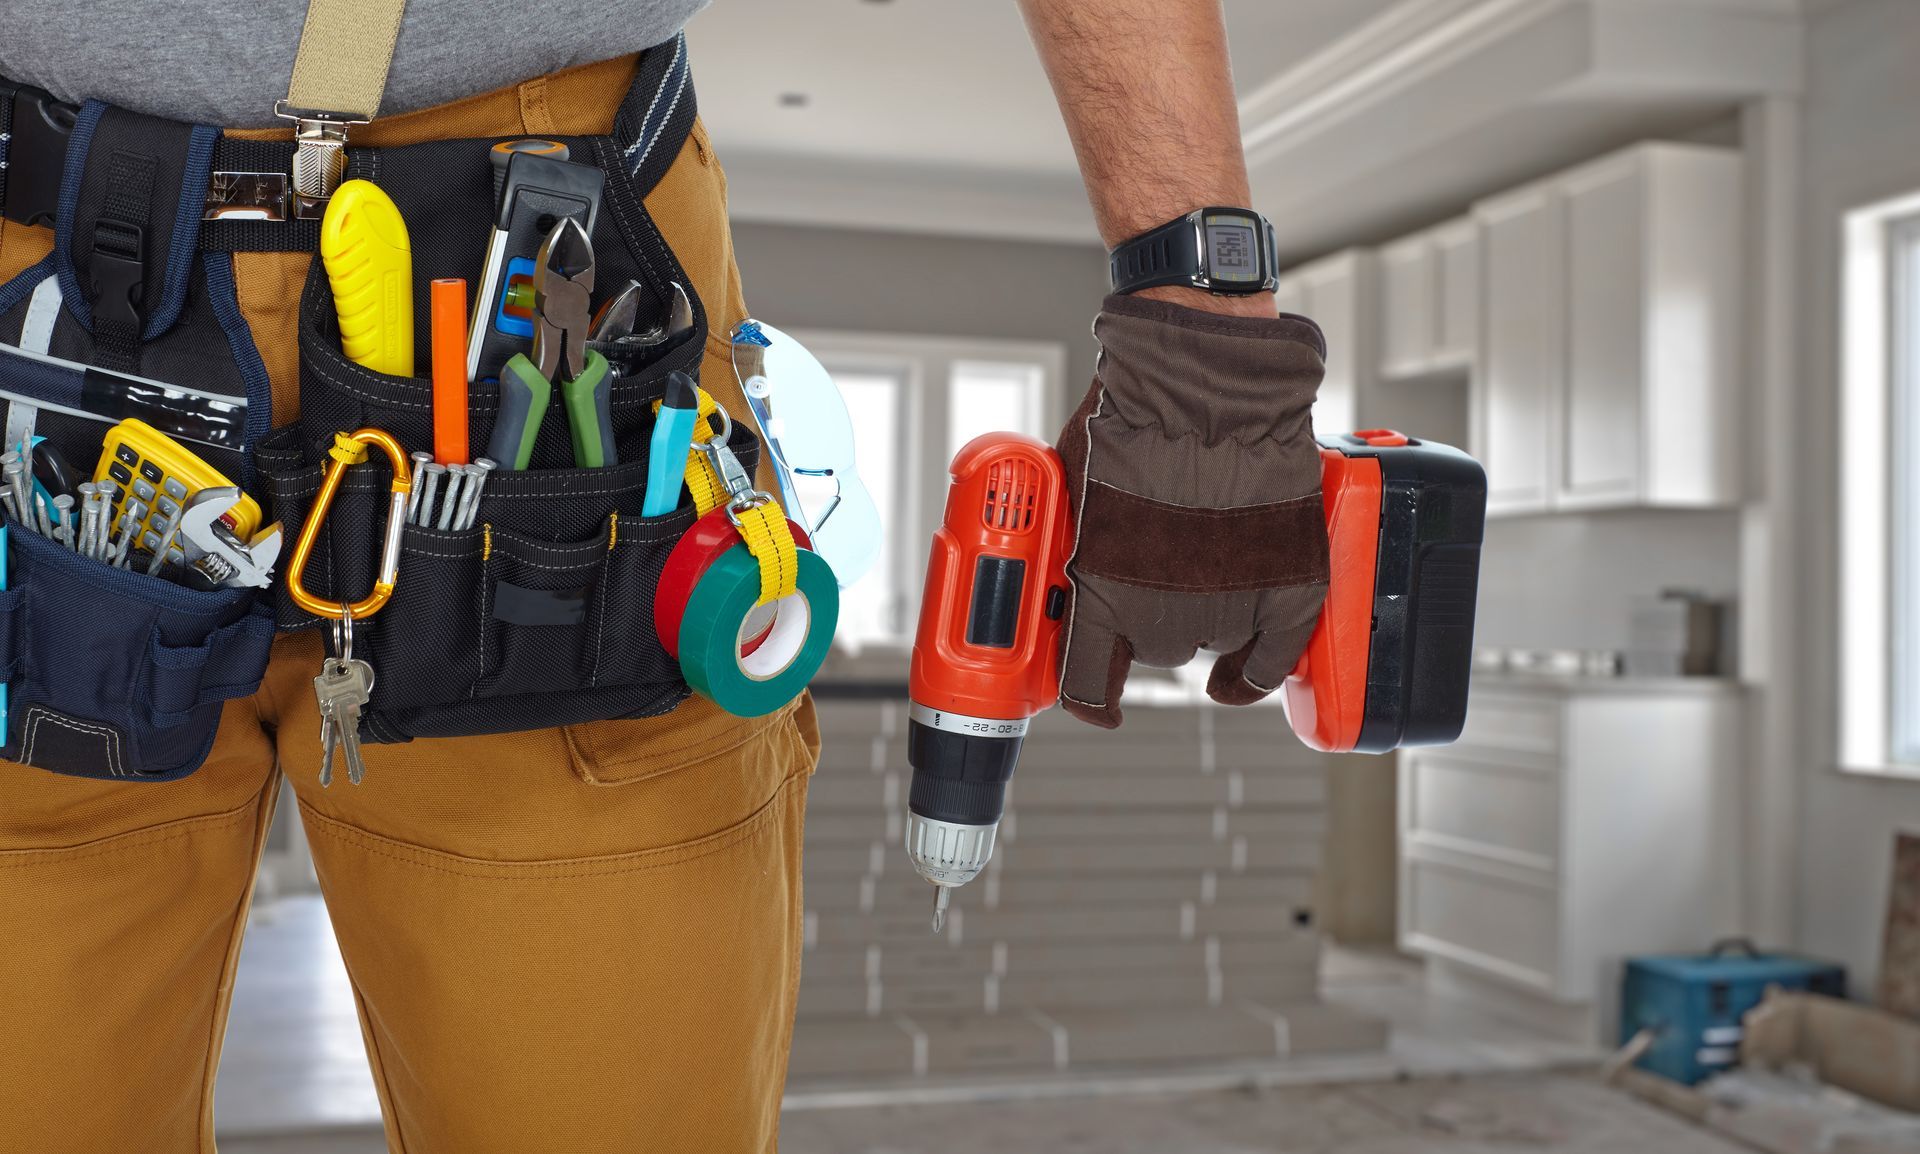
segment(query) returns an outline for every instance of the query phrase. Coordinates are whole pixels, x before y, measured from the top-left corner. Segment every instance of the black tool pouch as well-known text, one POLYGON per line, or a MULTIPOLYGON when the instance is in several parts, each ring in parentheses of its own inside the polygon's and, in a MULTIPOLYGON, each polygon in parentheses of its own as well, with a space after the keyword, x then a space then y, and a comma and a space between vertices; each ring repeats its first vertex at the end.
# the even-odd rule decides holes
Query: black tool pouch
MULTIPOLYGON (((238 307, 230 254, 199 251, 199 229, 217 132, 130 113, 94 102, 83 107, 73 124, 53 218, 56 244, 52 255, 0 288, 0 399, 12 444, 28 428, 90 476, 107 430, 122 418, 137 417, 173 435, 227 477, 251 489, 254 473, 247 445, 270 427, 267 375, 238 307)), ((192 590, 136 570, 117 570, 17 524, 8 524, 7 589, 0 593, 0 676, 9 688, 6 759, 65 774, 131 780, 170 780, 197 770, 211 746, 224 700, 253 694, 264 675, 274 625, 270 602, 253 589, 192 590)))
MULTIPOLYGON (((690 693, 656 635, 651 604, 667 555, 696 518, 691 504, 663 516, 641 517, 654 410, 672 370, 697 376, 708 330, 704 309, 641 201, 660 166, 635 165, 612 137, 564 138, 573 159, 602 167, 608 182, 593 237, 598 297, 639 281, 662 316, 676 281, 694 302, 695 326, 611 389, 611 413, 619 464, 602 468, 572 468, 566 416, 556 388, 528 471, 495 470, 486 481, 473 529, 405 527, 396 592, 383 610, 356 625, 356 654, 369 658, 377 675, 362 720, 362 741, 395 742, 421 737, 485 734, 667 713, 690 693)), ((301 419, 275 431, 257 450, 274 517, 295 528, 308 518, 335 435, 370 426, 395 435, 410 452, 433 449, 431 380, 372 373, 343 355, 328 278, 317 260, 304 291, 300 317, 301 419)), ((478 283, 492 214, 489 139, 421 144, 354 157, 349 175, 375 181, 395 200, 411 230, 419 366, 426 367, 428 282, 440 276, 478 283)), ((350 469, 328 511, 303 578, 306 590, 325 601, 353 602, 374 587, 387 513, 389 466, 377 456, 350 469)), ((498 408, 495 386, 482 381, 469 387, 470 445, 485 446, 498 408)), ((692 118, 690 103, 651 138, 656 157, 677 154, 692 118)), ((281 583, 277 611, 285 629, 323 624, 294 604, 281 583)), ((753 434, 736 424, 730 445, 750 469, 758 457, 753 434)))

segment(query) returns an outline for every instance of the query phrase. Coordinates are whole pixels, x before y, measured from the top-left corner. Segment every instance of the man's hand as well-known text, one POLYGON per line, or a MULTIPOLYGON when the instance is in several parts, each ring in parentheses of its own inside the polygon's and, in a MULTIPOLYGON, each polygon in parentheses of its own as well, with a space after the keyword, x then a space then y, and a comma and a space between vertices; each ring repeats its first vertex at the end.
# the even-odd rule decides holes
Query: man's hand
MULTIPOLYGON (((1090 724, 1118 727, 1120 696, 1132 662, 1175 668, 1206 647, 1221 653, 1208 682, 1209 696, 1228 704, 1250 704, 1277 689, 1298 660, 1320 612, 1330 568, 1310 410, 1324 370, 1324 337, 1310 321, 1279 317, 1272 295, 1216 296, 1192 288, 1158 288, 1107 300, 1095 329, 1102 348, 1099 376, 1059 438, 1077 533, 1070 571, 1074 594, 1063 651, 1062 706, 1090 724)), ((1252 207, 1219 0, 1019 0, 1065 116, 1102 236, 1110 247, 1199 208, 1214 205, 1252 207)))

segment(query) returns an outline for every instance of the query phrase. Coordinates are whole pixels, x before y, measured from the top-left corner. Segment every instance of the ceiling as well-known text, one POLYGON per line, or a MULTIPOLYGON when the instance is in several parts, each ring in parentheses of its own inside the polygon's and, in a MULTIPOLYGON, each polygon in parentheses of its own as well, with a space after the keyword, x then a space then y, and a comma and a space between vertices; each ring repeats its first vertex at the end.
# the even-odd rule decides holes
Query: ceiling
MULTIPOLYGON (((1756 99, 1798 91, 1801 0, 1224 0, 1256 207, 1275 220, 1283 256, 1290 261, 1442 219, 1484 195, 1631 140, 1693 130, 1756 99)), ((688 26, 702 109, 730 175, 730 207, 735 219, 830 227, 1087 243, 1099 240, 1060 115, 1013 0, 717 0, 688 26)))
MULTIPOLYGON (((1013 0, 718 0, 688 26, 700 106, 723 158, 749 156, 756 172, 777 158, 855 162, 920 171, 957 169, 1034 176, 1069 176, 1076 170, 1067 135, 1013 0), (805 97, 802 108, 782 104, 787 93, 805 97)), ((1237 85, 1243 96, 1391 6, 1397 0, 1225 0, 1237 85)))

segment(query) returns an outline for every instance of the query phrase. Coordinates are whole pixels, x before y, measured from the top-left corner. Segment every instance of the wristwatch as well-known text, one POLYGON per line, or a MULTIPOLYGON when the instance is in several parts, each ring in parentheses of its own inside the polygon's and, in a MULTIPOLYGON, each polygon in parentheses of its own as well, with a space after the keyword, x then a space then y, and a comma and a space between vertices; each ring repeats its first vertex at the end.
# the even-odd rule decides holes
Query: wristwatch
POLYGON ((1207 206, 1120 244, 1110 252, 1110 278, 1113 293, 1128 294, 1150 287, 1179 285, 1225 295, 1244 295, 1273 290, 1277 287, 1276 245, 1273 227, 1264 216, 1249 209, 1207 206))

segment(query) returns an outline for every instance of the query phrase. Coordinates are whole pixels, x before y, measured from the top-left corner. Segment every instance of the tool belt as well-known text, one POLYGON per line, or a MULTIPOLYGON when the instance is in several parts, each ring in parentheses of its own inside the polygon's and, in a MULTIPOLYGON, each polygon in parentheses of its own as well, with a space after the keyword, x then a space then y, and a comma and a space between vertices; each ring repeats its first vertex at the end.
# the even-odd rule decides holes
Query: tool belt
MULTIPOLYGON (((111 423, 138 416, 184 441, 292 532, 306 521, 337 433, 384 428, 409 451, 432 448, 431 380, 374 373, 344 355, 329 279, 316 258, 299 312, 300 419, 274 427, 267 373, 237 304, 233 252, 313 250, 319 222, 302 219, 288 177, 296 145, 229 140, 211 127, 179 124, 94 102, 73 110, 33 90, 0 83, 0 210, 8 219, 54 226, 54 253, 0 288, 0 405, 34 414, 32 431, 75 461, 92 462, 111 423)), ((653 597, 669 553, 697 518, 692 503, 660 516, 638 517, 654 414, 671 372, 698 375, 708 318, 696 296, 693 327, 642 369, 619 378, 610 392, 617 466, 570 468, 564 413, 551 411, 529 470, 493 474, 470 529, 406 525, 400 539, 402 579, 383 612, 357 626, 357 644, 379 672, 358 731, 368 742, 503 732, 669 712, 690 690, 655 633, 653 597)), ((33 531, 14 531, 0 610, 0 676, 11 694, 6 758, 77 776, 167 780, 193 773, 209 751, 224 701, 253 694, 263 677, 274 631, 329 625, 292 602, 282 572, 269 590, 230 586, 207 592, 97 562, 33 531)), ((692 286, 642 202, 683 146, 695 113, 682 43, 646 52, 609 136, 561 138, 573 157, 605 172, 604 200, 591 236, 603 286, 637 282, 664 310, 673 285, 692 286)), ((479 276, 493 214, 489 140, 448 140, 376 151, 346 148, 345 177, 372 180, 398 205, 411 232, 419 331, 426 332, 427 279, 479 276)), ((393 474, 379 453, 346 471, 304 571, 305 589, 331 603, 362 598, 377 579, 393 474)), ((469 416, 480 444, 492 422, 494 399, 476 384, 469 416)), ((734 424, 729 444, 750 472, 759 454, 753 432, 734 424)))

